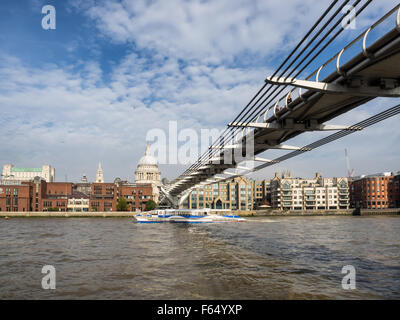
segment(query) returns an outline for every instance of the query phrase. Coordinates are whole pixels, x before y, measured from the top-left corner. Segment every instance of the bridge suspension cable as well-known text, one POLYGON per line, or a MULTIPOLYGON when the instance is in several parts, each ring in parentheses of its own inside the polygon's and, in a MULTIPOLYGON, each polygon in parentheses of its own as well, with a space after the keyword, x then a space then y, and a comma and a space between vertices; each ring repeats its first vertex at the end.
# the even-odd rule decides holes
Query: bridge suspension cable
MULTIPOLYGON (((327 125, 323 123, 380 96, 400 97, 400 70, 397 66, 400 58, 400 3, 355 39, 303 80, 289 78, 293 73, 298 78, 309 66, 341 33, 346 27, 337 28, 342 20, 334 19, 350 0, 341 3, 334 13, 328 14, 339 1, 335 0, 271 77, 267 78, 263 87, 235 119, 240 121, 230 123, 223 133, 198 160, 176 179, 164 187, 163 192, 175 199, 184 198, 188 191, 199 184, 205 184, 235 178, 236 174, 225 170, 235 168, 243 174, 247 174, 280 162, 328 143, 382 120, 399 112, 399 105, 351 127, 340 125, 327 125), (341 130, 334 134, 301 148, 282 144, 287 140, 307 131, 325 131, 327 130, 341 130), (388 18, 396 12, 396 27, 367 47, 366 40, 368 33, 388 18), (247 159, 264 163, 252 168, 239 164, 246 160, 233 154, 233 150, 244 145, 247 139, 252 138, 254 132, 254 156, 247 159), (340 67, 339 61, 343 52, 364 37, 362 51, 340 67), (269 149, 295 150, 272 161, 255 156, 269 149), (320 70, 336 59, 336 70, 320 82, 319 78, 320 70), (280 97, 274 108, 274 113, 267 119, 267 112, 274 106, 269 106, 279 95, 280 97), (223 157, 230 154, 235 157, 233 162, 226 162, 223 157), (291 100, 291 95, 298 88, 299 97, 291 100), (258 122, 262 113, 264 113, 264 122, 258 122), (280 109, 279 104, 285 98, 285 105, 280 109), (230 175, 224 179, 217 176, 219 174, 230 175), (240 130, 243 134, 239 141, 237 135, 240 130), (293 88, 281 95, 288 86, 293 88), (322 26, 318 27, 326 17, 327 21, 322 26), (316 81, 308 80, 316 74, 316 81), (310 41, 306 39, 316 31, 310 41), (301 93, 301 88, 306 88, 305 92, 301 93), (213 159, 223 160, 215 163, 213 159), (243 133, 247 127, 248 133, 243 133), (232 140, 226 141, 227 137, 232 140)), ((352 6, 362 5, 355 12, 352 19, 358 16, 373 1, 356 0, 352 6)))
POLYGON ((342 138, 346 136, 361 130, 394 116, 400 114, 400 104, 399 104, 386 110, 366 119, 351 126, 347 129, 341 130, 335 133, 323 138, 318 140, 299 149, 277 158, 267 163, 263 164, 251 169, 243 171, 240 175, 235 175, 219 181, 224 181, 241 175, 245 175, 265 168, 271 166, 307 152, 342 138))
MULTIPOLYGON (((290 59, 306 40, 328 14, 338 1, 339 0, 334 0, 330 5, 311 28, 303 38, 284 61, 273 74, 276 75, 290 59)), ((261 89, 257 93, 250 101, 246 106, 233 121, 241 120, 243 117, 239 119, 239 118, 245 111, 261 93, 267 86, 266 82, 261 89)), ((215 142, 210 145, 213 146, 222 139, 224 139, 229 132, 227 131, 236 131, 236 128, 229 128, 229 126, 215 142)), ((267 89, 250 109, 251 110, 269 91, 273 86, 270 85, 268 89, 267 89)), ((331 18, 338 14, 343 8, 350 0, 346 0, 339 9, 335 13, 331 18)), ((189 172, 196 168, 197 164, 195 163, 189 168, 184 173, 189 172)), ((200 157, 198 161, 204 160, 203 158, 207 157, 208 153, 207 152, 200 157)), ((307 48, 310 46, 312 42, 310 42, 304 47, 307 48)), ((294 61, 298 59, 299 56, 297 56, 294 61)), ((325 26, 318 32, 321 32, 325 26)), ((245 115, 248 113, 247 111, 245 115)))
MULTIPOLYGON (((244 128, 247 128, 246 123, 254 120, 257 116, 250 118, 256 112, 263 109, 275 100, 278 96, 281 93, 288 87, 286 86, 283 87, 278 91, 279 87, 276 86, 274 89, 261 103, 244 121, 244 128), (271 98, 271 97, 277 90, 278 92, 271 98)), ((301 62, 296 65, 293 69, 286 77, 286 78, 292 75, 311 54, 321 45, 328 35, 332 33, 342 20, 338 19, 334 25, 323 37, 302 60, 301 62)), ((349 1, 345 1, 336 11, 332 16, 325 24, 322 28, 313 38, 309 43, 308 46, 312 44, 317 37, 343 9, 344 7, 349 1)), ((327 48, 330 43, 344 30, 343 26, 329 41, 315 56, 306 64, 301 71, 296 74, 296 77, 320 54, 327 48)), ((203 164, 204 157, 203 155, 193 167, 191 171, 195 170, 203 164)), ((358 10, 353 18, 359 15, 373 0, 368 0, 361 9, 358 10)), ((243 131, 243 129, 234 128, 237 129, 230 133, 228 140, 232 139, 233 141, 236 137, 239 129, 243 131)), ((250 110, 247 111, 245 115, 249 113, 266 93, 274 86, 271 86, 257 101, 250 110)), ((218 149, 214 148, 214 151, 208 152, 208 158, 211 158, 216 153, 218 149)), ((226 134, 221 137, 216 141, 222 141, 219 146, 223 145, 226 134)), ((305 50, 298 54, 294 61, 295 61, 301 57, 305 50)), ((353 3, 353 7, 356 7, 362 0, 358 0, 353 3)), ((286 70, 282 73, 280 77, 284 76, 282 75, 290 68, 286 68, 286 70)), ((207 153, 205 155, 207 158, 207 153)))
MULTIPOLYGON (((264 85, 243 110, 239 114, 234 121, 241 121, 246 116, 248 117, 244 120, 246 128, 246 123, 254 120, 257 116, 250 118, 252 116, 262 108, 265 108, 265 103, 267 99, 270 99, 266 105, 272 102, 286 87, 280 89, 278 93, 272 98, 270 97, 278 90, 278 86, 274 88, 276 89, 259 104, 259 102, 274 86, 270 86, 248 110, 248 108, 259 95, 265 89, 266 85, 264 85), (255 107, 255 111, 251 112, 255 107)), ((299 60, 304 53, 318 37, 329 25, 339 13, 343 10, 344 6, 348 4, 349 0, 342 3, 339 7, 314 36, 295 58, 285 70, 281 73, 279 77, 283 77, 284 75, 297 60, 299 60)), ((276 75, 290 59, 327 15, 338 1, 333 1, 329 7, 302 39, 296 47, 275 72, 274 75, 276 75)), ((293 69, 286 77, 286 78, 293 74, 302 64, 323 42, 335 29, 342 20, 340 18, 308 53, 293 69)), ((223 133, 211 146, 215 146, 215 144, 219 142, 219 146, 223 145, 226 138, 233 139, 236 137, 238 130, 242 130, 244 129, 232 128, 227 128, 223 133)), ((203 164, 205 159, 210 158, 219 150, 217 149, 211 150, 202 155, 199 160, 184 172, 186 173, 194 170, 203 164)), ((323 52, 344 29, 342 27, 329 41, 296 75, 297 76, 319 55, 323 52)), ((370 0, 365 3, 363 7, 357 11, 356 16, 357 16, 373 1, 370 0)), ((362 0, 358 0, 353 5, 355 8, 362 0)))
MULTIPOLYGON (((289 78, 309 57, 323 42, 335 29, 341 22, 340 18, 334 25, 313 48, 294 68, 286 77, 285 80, 289 78)), ((337 38, 344 29, 345 28, 340 28, 336 34, 331 38, 329 40, 305 65, 295 74, 294 79, 301 75, 304 70, 337 38)), ((266 107, 276 99, 288 86, 283 86, 278 93, 273 96, 269 101, 265 103, 266 99, 265 99, 260 107, 266 107)), ((368 0, 363 7, 358 10, 353 18, 353 19, 357 17, 373 0, 368 0)), ((353 5, 353 7, 357 6, 362 0, 357 0, 353 5)), ((258 108, 255 112, 259 111, 264 112, 258 108)), ((274 91, 275 92, 279 89, 276 87, 274 91)), ((249 120, 251 121, 255 119, 255 118, 249 120)))

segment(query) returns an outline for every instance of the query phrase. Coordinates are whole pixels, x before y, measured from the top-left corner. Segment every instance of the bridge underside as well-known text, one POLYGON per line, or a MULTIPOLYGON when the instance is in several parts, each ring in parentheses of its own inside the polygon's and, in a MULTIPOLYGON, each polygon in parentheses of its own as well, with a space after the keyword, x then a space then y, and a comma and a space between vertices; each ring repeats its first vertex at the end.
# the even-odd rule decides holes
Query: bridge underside
POLYGON ((233 174, 225 171, 231 168, 240 168, 240 162, 245 161, 242 157, 235 156, 235 149, 241 149, 246 154, 246 142, 253 141, 254 151, 252 157, 245 160, 266 162, 271 160, 254 157, 270 149, 296 150, 301 148, 282 144, 306 131, 351 130, 355 131, 363 128, 329 125, 323 125, 328 121, 361 105, 378 97, 400 97, 400 28, 395 28, 367 48, 363 47, 362 51, 340 67, 340 59, 344 50, 336 56, 336 71, 320 81, 318 80, 319 70, 316 77, 316 81, 302 80, 287 78, 267 78, 265 82, 278 86, 289 86, 293 88, 285 97, 272 106, 268 108, 260 121, 260 117, 254 121, 245 123, 233 122, 227 126, 252 130, 234 142, 226 142, 219 146, 217 154, 209 158, 195 169, 180 176, 165 188, 165 192, 175 199, 185 198, 195 185, 212 183, 224 178, 214 176, 221 174, 233 174), (298 96, 292 99, 296 90, 298 96))

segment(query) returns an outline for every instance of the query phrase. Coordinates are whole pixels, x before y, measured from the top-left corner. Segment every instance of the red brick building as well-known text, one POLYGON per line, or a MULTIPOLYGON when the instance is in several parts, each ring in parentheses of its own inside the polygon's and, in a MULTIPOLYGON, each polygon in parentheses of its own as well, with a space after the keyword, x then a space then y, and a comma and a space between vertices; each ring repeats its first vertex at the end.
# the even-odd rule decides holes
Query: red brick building
POLYGON ((153 200, 153 186, 150 184, 136 184, 132 185, 120 185, 118 188, 118 196, 126 199, 130 211, 134 211, 138 210, 143 211, 145 207, 148 200, 153 200))
POLYGON ((92 190, 90 198, 90 211, 117 211, 117 205, 119 197, 125 198, 127 202, 129 211, 144 210, 148 200, 153 199, 153 188, 151 184, 137 184, 121 183, 115 182, 117 183, 92 183, 92 190))
POLYGON ((45 181, 41 181, 42 190, 41 205, 41 210, 38 211, 49 211, 53 210, 62 211, 67 211, 68 198, 72 193, 73 183, 65 182, 56 182, 46 183, 45 181))
POLYGON ((349 181, 350 193, 350 201, 353 208, 375 209, 398 208, 400 204, 398 200, 399 194, 399 175, 395 176, 389 172, 381 174, 366 176, 355 180, 349 181))
POLYGON ((89 211, 116 211, 117 201, 113 201, 117 199, 116 185, 113 183, 92 183, 91 188, 91 192, 89 204, 89 211))
MULTIPOLYGON (((27 182, 19 182, 5 181, 0 184, 0 211, 12 211, 16 212, 37 211, 67 211, 68 207, 68 199, 74 195, 76 189, 73 183, 65 182, 48 182, 38 179, 38 180, 27 182)), ((153 188, 151 184, 130 184, 126 182, 118 182, 114 183, 95 183, 91 184, 91 191, 89 203, 89 211, 117 211, 118 198, 122 197, 127 200, 129 211, 144 210, 146 203, 149 199, 153 199, 153 188)))
POLYGON ((23 182, 18 185, 10 185, 6 184, 0 185, 0 211, 21 211, 19 212, 28 211, 32 211, 31 203, 32 197, 32 190, 30 182, 23 182))
POLYGON ((400 208, 400 172, 398 172, 396 176, 395 175, 393 179, 392 190, 394 194, 393 199, 393 201, 394 203, 396 208, 400 208))

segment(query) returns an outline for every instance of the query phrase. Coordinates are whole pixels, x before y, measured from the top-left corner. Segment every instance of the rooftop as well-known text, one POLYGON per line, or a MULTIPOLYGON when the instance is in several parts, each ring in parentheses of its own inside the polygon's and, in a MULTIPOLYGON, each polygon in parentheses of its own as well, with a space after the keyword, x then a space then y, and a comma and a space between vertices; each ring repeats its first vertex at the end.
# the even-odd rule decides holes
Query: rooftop
POLYGON ((21 168, 13 167, 12 169, 11 167, 11 172, 42 172, 42 168, 21 168))

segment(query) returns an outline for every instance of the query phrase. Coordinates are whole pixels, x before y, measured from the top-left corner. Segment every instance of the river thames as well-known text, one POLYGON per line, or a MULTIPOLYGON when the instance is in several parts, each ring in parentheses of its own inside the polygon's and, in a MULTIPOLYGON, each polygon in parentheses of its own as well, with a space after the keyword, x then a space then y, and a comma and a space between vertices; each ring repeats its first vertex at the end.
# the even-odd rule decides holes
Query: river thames
POLYGON ((20 218, 0 220, 0 299, 400 299, 400 217, 393 216, 353 217, 335 217, 292 217, 250 218, 244 223, 210 224, 137 224, 128 218, 20 218), (44 265, 53 265, 56 270, 56 290, 43 290, 41 284, 43 275, 41 271, 44 265), (353 265, 356 270, 356 290, 342 290, 342 268, 346 265, 353 265))

